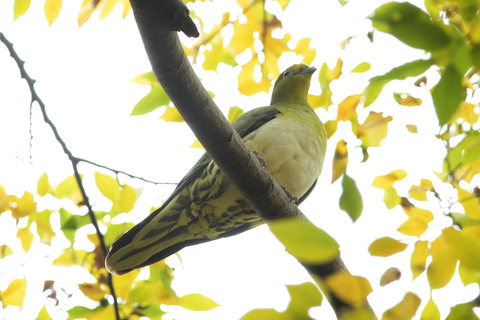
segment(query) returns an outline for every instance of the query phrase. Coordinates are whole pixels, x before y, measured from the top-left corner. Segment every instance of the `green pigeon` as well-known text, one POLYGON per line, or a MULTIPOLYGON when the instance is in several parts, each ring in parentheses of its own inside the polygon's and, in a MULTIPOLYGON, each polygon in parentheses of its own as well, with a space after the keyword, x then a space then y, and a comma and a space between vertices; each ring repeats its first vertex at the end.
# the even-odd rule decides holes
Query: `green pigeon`
MULTIPOLYGON (((106 258, 107 269, 114 274, 121 275, 134 269, 149 265, 165 258, 188 246, 240 233, 264 223, 260 216, 250 206, 239 191, 225 176, 206 152, 180 182, 172 194, 163 205, 113 243, 106 258)), ((266 167, 276 181, 300 204, 311 192, 322 169, 326 149, 327 137, 323 124, 307 101, 308 92, 312 75, 316 69, 303 64, 297 64, 290 67, 280 74, 275 84, 270 105, 246 112, 231 124, 249 148, 265 160, 266 167)))

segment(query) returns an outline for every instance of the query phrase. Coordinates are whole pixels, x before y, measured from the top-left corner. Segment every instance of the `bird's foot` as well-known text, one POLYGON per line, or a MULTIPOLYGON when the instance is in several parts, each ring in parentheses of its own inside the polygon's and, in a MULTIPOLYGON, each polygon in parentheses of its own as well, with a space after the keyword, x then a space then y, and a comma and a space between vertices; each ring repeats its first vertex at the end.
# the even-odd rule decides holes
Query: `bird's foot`
POLYGON ((251 151, 253 152, 253 153, 256 157, 262 167, 266 167, 266 163, 265 159, 261 156, 260 156, 256 150, 251 151))
POLYGON ((293 202, 298 203, 299 199, 291 194, 291 192, 287 190, 288 189, 284 186, 282 186, 280 187, 284 190, 288 197, 291 203, 293 200, 293 202))

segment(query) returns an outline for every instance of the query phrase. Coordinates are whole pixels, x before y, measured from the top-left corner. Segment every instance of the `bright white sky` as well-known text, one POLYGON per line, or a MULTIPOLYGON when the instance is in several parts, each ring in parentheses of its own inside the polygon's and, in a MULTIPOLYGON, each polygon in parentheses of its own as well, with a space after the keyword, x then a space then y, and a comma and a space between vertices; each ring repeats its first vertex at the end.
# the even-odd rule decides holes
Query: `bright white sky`
MULTIPOLYGON (((129 82, 133 77, 151 69, 131 13, 124 22, 119 9, 104 21, 99 22, 96 15, 80 29, 76 22, 80 1, 65 1, 59 19, 49 28, 43 14, 43 1, 32 1, 32 6, 25 16, 12 23, 12 1, 1 1, 0 6, 0 29, 15 46, 30 75, 37 80, 36 89, 47 106, 47 111, 74 155, 156 181, 177 182, 203 152, 188 148, 195 139, 186 124, 166 123, 158 119, 164 109, 145 116, 133 117, 128 116, 136 103, 149 89, 129 82)), ((310 219, 337 239, 341 245, 344 259, 352 273, 368 277, 374 289, 369 300, 379 315, 400 301, 408 290, 422 297, 419 315, 429 296, 426 277, 422 276, 412 284, 408 265, 401 265, 402 279, 381 289, 378 284, 381 274, 388 268, 409 260, 411 249, 387 259, 371 257, 366 250, 373 239, 389 235, 412 244, 414 240, 394 231, 406 218, 400 208, 389 212, 381 202, 383 192, 370 186, 374 177, 402 167, 417 184, 421 178, 435 179, 432 170, 440 171, 442 146, 433 137, 438 130, 430 100, 420 88, 411 93, 424 99, 424 106, 408 109, 395 104, 389 86, 374 107, 395 118, 389 126, 389 137, 382 142, 382 148, 370 149, 370 161, 360 165, 361 151, 349 144, 350 158, 348 172, 357 182, 364 199, 364 214, 355 224, 337 207, 341 191, 340 182, 331 185, 331 161, 335 145, 345 131, 346 125, 330 140, 324 171, 314 192, 300 208, 310 219), (407 132, 404 124, 419 124, 419 133, 415 135, 407 132)), ((183 267, 174 256, 167 261, 176 268, 173 286, 179 295, 198 292, 210 297, 223 306, 208 312, 196 313, 177 307, 164 307, 173 313, 164 319, 236 319, 252 308, 285 308, 289 300, 285 284, 296 284, 310 281, 308 274, 283 248, 265 226, 235 237, 181 250, 183 267)), ((368 73, 347 75, 332 85, 334 102, 338 103, 351 94, 360 93, 368 77, 386 72, 393 67, 424 56, 421 51, 409 49, 391 37, 376 32, 373 46, 364 35, 372 29, 366 17, 384 1, 367 1, 353 0, 343 9, 336 0, 302 2, 294 1, 281 19, 285 30, 293 35, 293 39, 310 36, 318 54, 313 64, 318 68, 326 61, 333 68, 338 56, 345 58, 344 73, 362 61, 370 62, 373 68, 368 73), (359 35, 343 53, 338 45, 346 37, 359 35)), ((58 183, 72 173, 70 164, 41 118, 36 105, 33 112, 33 164, 29 159, 29 92, 6 48, 0 45, 0 143, 0 184, 10 193, 21 195, 25 189, 35 191, 37 179, 46 171, 52 183, 58 183)), ((18 240, 12 246, 17 256, 0 264, 0 290, 4 290, 12 278, 37 279, 37 284, 30 287, 22 314, 27 318, 35 318, 43 303, 37 296, 45 279, 60 279, 68 289, 76 290, 68 271, 47 267, 56 256, 54 252, 33 249, 24 255, 18 240)), ((200 72, 205 86, 216 94, 216 102, 225 112, 234 104, 246 109, 268 104, 267 94, 249 97, 240 96, 236 91, 236 76, 240 70, 221 67, 218 74, 200 72)), ((174 186, 146 186, 140 181, 124 179, 129 185, 145 188, 136 208, 129 216, 137 222, 143 219, 152 206, 159 206, 174 186)), ((444 318, 452 305, 467 301, 477 295, 479 287, 471 286, 465 289, 459 281, 452 281, 448 295, 433 293, 444 318)), ((109 203, 93 188, 93 167, 82 164, 81 169, 86 175, 87 191, 97 210, 109 210, 109 203)), ((4 213, 0 218, 0 245, 15 238, 15 224, 4 213)), ((424 239, 433 239, 449 221, 430 204, 437 218, 424 239)), ((331 319, 333 313, 325 299, 321 308, 311 309, 313 318, 331 319)), ((280 70, 299 62, 299 58, 289 55, 280 60, 280 70)), ((317 111, 324 122, 334 117, 337 108, 331 107, 331 112, 317 111)), ((12 317, 16 312, 12 308, 0 311, 0 318, 12 317)), ((407 184, 398 183, 399 193, 406 192, 407 184)), ((396 82, 395 92, 409 87, 396 82)), ((311 92, 318 93, 318 83, 313 83, 311 92)), ((67 313, 59 313, 56 318, 63 319, 67 313)), ((235 1, 220 1, 226 6, 235 1)), ((216 12, 212 5, 207 11, 216 12)), ((198 11, 197 15, 212 14, 198 11)), ((90 275, 82 274, 87 282, 90 275)), ((423 1, 415 1, 421 7, 423 1)))

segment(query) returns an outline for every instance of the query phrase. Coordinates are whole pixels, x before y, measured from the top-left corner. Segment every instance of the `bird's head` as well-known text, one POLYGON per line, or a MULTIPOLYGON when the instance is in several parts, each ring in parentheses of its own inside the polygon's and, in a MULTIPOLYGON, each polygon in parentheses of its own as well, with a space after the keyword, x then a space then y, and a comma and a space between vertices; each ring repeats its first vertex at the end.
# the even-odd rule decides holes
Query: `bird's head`
POLYGON ((271 106, 280 103, 307 103, 307 98, 312 74, 316 71, 316 68, 308 66, 304 64, 295 64, 284 71, 280 74, 275 83, 272 95, 271 106))

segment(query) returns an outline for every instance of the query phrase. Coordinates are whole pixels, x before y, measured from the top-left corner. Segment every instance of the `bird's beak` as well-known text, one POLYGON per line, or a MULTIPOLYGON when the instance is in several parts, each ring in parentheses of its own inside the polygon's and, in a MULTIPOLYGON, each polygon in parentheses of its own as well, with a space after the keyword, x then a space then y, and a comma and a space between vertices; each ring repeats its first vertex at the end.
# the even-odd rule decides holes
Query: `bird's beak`
POLYGON ((305 75, 310 75, 314 73, 317 69, 315 67, 311 67, 309 68, 308 68, 302 71, 300 74, 305 75))

